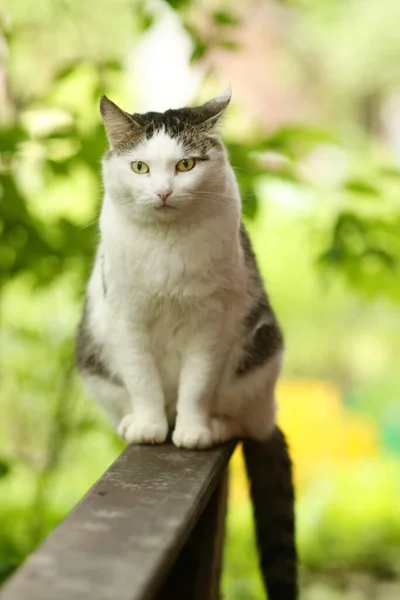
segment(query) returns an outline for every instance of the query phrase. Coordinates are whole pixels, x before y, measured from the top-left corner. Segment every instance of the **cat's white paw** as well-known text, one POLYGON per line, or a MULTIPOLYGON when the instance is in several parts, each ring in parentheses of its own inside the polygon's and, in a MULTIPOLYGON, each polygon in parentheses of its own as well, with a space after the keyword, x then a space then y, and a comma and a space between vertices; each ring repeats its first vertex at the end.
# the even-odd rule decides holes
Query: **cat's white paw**
POLYGON ((205 425, 200 423, 186 423, 184 424, 177 424, 172 437, 173 443, 178 447, 189 449, 205 449, 210 448, 213 444, 213 437, 211 429, 205 425))
POLYGON ((168 431, 168 425, 166 419, 162 421, 139 420, 134 418, 133 414, 127 414, 121 421, 118 427, 118 434, 130 444, 159 444, 165 442, 168 431))

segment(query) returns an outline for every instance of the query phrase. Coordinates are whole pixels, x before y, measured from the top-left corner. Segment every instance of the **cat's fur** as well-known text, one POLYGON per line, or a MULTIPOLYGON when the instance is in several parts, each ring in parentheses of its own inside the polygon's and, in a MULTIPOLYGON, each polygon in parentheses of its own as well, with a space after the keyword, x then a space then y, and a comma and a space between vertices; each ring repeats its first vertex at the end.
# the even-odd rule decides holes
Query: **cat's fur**
POLYGON ((88 287, 85 308, 78 335, 77 350, 78 366, 87 389, 103 406, 121 435, 130 443, 163 443, 171 429, 174 444, 184 448, 204 449, 233 437, 249 438, 244 445, 252 491, 263 572, 272 600, 292 600, 297 597, 291 470, 285 440, 275 424, 275 385, 281 366, 283 350, 282 335, 262 284, 249 239, 241 221, 241 203, 237 183, 216 126, 230 100, 230 93, 225 93, 200 107, 169 110, 164 113, 127 114, 104 96, 101 101, 101 113, 111 147, 103 159, 104 197, 100 220, 101 239, 88 287), (176 165, 182 158, 196 158, 195 168, 186 172, 176 171, 176 165), (145 174, 134 173, 130 165, 135 161, 146 162, 150 170, 145 174))

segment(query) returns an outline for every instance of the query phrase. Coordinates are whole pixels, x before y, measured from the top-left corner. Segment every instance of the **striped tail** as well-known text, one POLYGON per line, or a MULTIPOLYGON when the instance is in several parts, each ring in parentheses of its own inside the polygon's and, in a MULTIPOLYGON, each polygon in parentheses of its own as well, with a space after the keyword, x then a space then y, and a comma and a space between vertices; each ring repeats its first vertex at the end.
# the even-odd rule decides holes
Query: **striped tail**
POLYGON ((243 447, 247 471, 251 486, 251 493, 257 541, 260 557, 260 565, 269 600, 296 600, 298 596, 297 569, 297 557, 295 541, 294 496, 291 462, 285 438, 283 432, 276 426, 273 432, 266 442, 258 442, 246 439, 243 443, 243 447))

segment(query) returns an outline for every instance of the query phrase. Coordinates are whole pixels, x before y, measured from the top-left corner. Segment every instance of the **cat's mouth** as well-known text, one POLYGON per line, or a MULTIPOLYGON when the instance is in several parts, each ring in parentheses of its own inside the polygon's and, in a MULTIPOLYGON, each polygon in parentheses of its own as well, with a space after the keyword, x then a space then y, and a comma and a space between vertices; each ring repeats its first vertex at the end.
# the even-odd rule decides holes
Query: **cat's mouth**
POLYGON ((176 207, 168 204, 162 204, 160 205, 156 205, 153 207, 157 210, 165 211, 165 212, 172 209, 172 210, 176 210, 176 207))

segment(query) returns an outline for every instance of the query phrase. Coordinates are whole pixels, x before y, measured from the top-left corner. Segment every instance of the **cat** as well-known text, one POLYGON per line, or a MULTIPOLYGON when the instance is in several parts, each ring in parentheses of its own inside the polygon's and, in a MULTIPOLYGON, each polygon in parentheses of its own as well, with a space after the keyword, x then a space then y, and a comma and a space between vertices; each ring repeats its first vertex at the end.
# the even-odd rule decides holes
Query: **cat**
POLYGON ((110 147, 103 159, 104 198, 100 218, 100 240, 87 291, 85 305, 77 337, 77 364, 86 389, 102 405, 120 435, 130 444, 159 444, 165 442, 170 430, 175 446, 191 449, 205 449, 235 437, 242 439, 251 490, 262 573, 270 600, 294 600, 297 596, 297 565, 294 535, 293 490, 290 459, 284 436, 275 423, 276 407, 274 389, 281 368, 283 353, 283 337, 260 277, 250 240, 241 220, 241 201, 237 182, 217 126, 230 101, 231 89, 200 106, 141 114, 125 112, 104 95, 99 104, 110 147))

